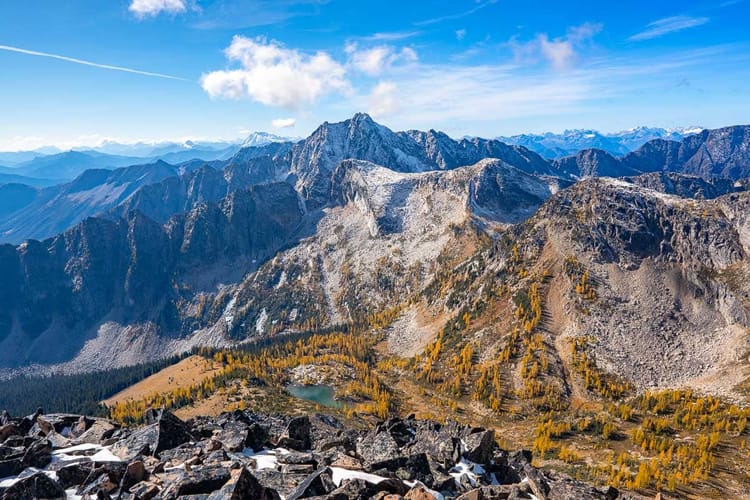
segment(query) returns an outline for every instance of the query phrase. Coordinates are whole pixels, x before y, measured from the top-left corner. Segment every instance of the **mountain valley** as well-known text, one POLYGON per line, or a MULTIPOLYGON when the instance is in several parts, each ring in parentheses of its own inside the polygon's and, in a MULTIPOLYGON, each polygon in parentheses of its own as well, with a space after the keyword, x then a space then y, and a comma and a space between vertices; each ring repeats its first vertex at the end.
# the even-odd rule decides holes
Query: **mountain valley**
MULTIPOLYGON (((314 409, 365 426, 395 414, 444 421, 448 419, 493 429, 505 449, 531 448, 536 466, 563 471, 576 479, 621 488, 625 495, 739 496, 749 481, 747 460, 750 374, 750 126, 704 130, 676 141, 655 139, 620 157, 594 149, 550 161, 527 148, 479 138, 456 141, 437 131, 392 132, 363 113, 341 123, 323 123, 308 139, 244 147, 227 159, 170 164, 165 162, 85 172, 69 183, 43 188, 4 184, 0 213, 0 276, 0 363, 2 376, 36 388, 39 380, 59 380, 61 393, 92 372, 108 369, 114 383, 90 398, 96 404, 161 368, 166 357, 202 356, 216 365, 210 373, 153 392, 141 385, 133 397, 96 410, 123 424, 137 424, 148 407, 168 407, 185 419, 229 409, 308 414, 314 409), (330 386, 344 409, 320 407, 287 394, 288 384, 330 386)), ((11 392, 0 391, 0 406, 9 405, 11 392)), ((52 410, 84 411, 76 406, 52 410)))

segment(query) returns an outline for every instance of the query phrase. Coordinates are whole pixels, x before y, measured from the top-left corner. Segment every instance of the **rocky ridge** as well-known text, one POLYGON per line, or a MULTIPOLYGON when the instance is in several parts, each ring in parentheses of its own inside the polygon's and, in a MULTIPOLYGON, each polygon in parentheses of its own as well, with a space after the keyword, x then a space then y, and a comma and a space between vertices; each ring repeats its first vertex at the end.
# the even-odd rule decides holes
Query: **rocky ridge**
MULTIPOLYGON (((417 172, 431 170, 447 170, 476 163, 482 159, 497 158, 529 174, 576 178, 591 176, 633 176, 645 172, 677 172, 700 176, 706 180, 720 175, 735 180, 750 176, 746 168, 748 139, 746 126, 702 131, 679 142, 659 139, 647 143, 638 150, 620 158, 600 149, 582 149, 574 156, 548 161, 526 147, 478 138, 455 140, 436 130, 394 132, 376 123, 367 114, 357 114, 352 119, 337 123, 324 123, 306 139, 295 142, 274 142, 244 147, 227 159, 207 162, 198 160, 188 161, 172 167, 158 161, 156 173, 171 169, 166 175, 115 175, 110 180, 104 172, 99 172, 97 182, 93 173, 87 175, 86 187, 80 189, 78 180, 66 185, 40 190, 35 203, 27 199, 11 213, 0 213, 0 240, 18 244, 28 238, 44 239, 70 227, 87 216, 108 210, 112 216, 123 217, 128 211, 137 210, 162 223, 175 214, 190 210, 196 203, 218 200, 233 191, 261 183, 285 180, 294 186, 312 209, 329 204, 330 175, 339 163, 347 159, 365 160, 401 172, 417 172), (201 172, 190 173, 202 166, 201 172)), ((128 167, 126 173, 138 167, 128 167)))
POLYGON ((485 160, 473 166, 438 172, 402 173, 366 162, 349 160, 341 163, 332 175, 331 194, 335 202, 322 213, 311 236, 301 241, 299 245, 284 251, 236 286, 224 290, 233 305, 230 313, 234 321, 259 326, 266 310, 271 321, 288 322, 290 318, 322 317, 332 324, 353 321, 397 302, 404 293, 413 293, 430 283, 432 264, 446 248, 460 247, 456 231, 470 220, 488 229, 500 230, 525 219, 545 200, 567 183, 556 178, 539 178, 516 169, 498 160, 485 160))
MULTIPOLYGON (((710 275, 744 263, 734 234, 747 235, 739 211, 731 220, 720 215, 732 212, 729 194, 745 188, 741 180, 705 178, 711 171, 741 176, 746 146, 746 126, 702 132, 681 143, 654 143, 620 160, 592 150, 579 156, 596 165, 562 167, 564 160, 550 164, 531 151, 481 139, 455 141, 440 132, 393 132, 361 114, 341 123, 323 125, 308 138, 297 143, 276 143, 243 149, 227 163, 184 165, 184 173, 132 190, 129 185, 104 217, 88 219, 57 237, 0 248, 0 269, 10 278, 0 283, 0 294, 7 306, 0 313, 0 342, 5 366, 72 362, 64 370, 87 370, 102 358, 106 367, 154 359, 202 344, 219 345, 309 324, 326 325, 355 321, 385 308, 399 306, 402 298, 429 286, 446 264, 445 252, 451 249, 469 259, 479 239, 512 238, 547 216, 548 241, 562 241, 560 259, 579 251, 577 235, 589 235, 582 255, 592 256, 593 265, 617 265, 631 271, 650 258, 677 269, 705 256, 710 267, 690 269, 690 276, 700 274, 726 310, 738 308, 710 275), (609 181, 597 184, 585 180, 570 188, 571 176, 630 172, 628 189, 609 181), (701 175, 688 176, 669 171, 684 168, 701 175), (698 168, 710 155, 715 167, 698 168), (550 209, 536 210, 550 197, 550 209), (724 201, 705 205, 704 200, 717 198, 724 201), (595 231, 576 221, 581 216, 595 231), (460 166, 477 158, 474 166, 460 166)), ((663 321, 669 325, 675 306, 665 303, 663 321)), ((453 313, 455 300, 435 315, 453 313)))
POLYGON ((476 165, 447 171, 403 173, 362 161, 343 161, 330 176, 331 205, 323 211, 308 212, 291 185, 285 182, 261 183, 248 190, 230 190, 226 182, 214 183, 216 177, 225 180, 227 175, 206 166, 194 171, 183 192, 191 200, 231 193, 217 202, 201 202, 183 215, 172 216, 163 225, 135 210, 121 218, 89 219, 55 239, 4 248, 0 263, 13 278, 2 285, 8 304, 0 340, 9 356, 4 363, 17 363, 20 350, 36 362, 60 362, 92 340, 86 349, 88 361, 70 365, 81 369, 98 357, 115 356, 109 366, 171 354, 202 342, 214 345, 268 332, 273 322, 300 323, 312 317, 335 321, 351 321, 358 301, 362 314, 393 299, 403 287, 423 286, 424 273, 404 274, 402 270, 433 260, 454 237, 452 229, 472 218, 482 225, 502 227, 522 221, 555 192, 568 185, 563 179, 530 175, 499 160, 485 160, 476 165), (56 286, 39 297, 33 292, 42 286, 31 274, 43 266, 49 271, 45 279, 55 278, 56 286), (51 337, 62 338, 68 349, 50 353, 40 349, 51 337), (79 328, 91 328, 86 339, 75 340, 70 332, 79 328), (377 295, 369 292, 384 287, 391 289, 377 295), (104 272, 116 279, 104 280, 104 272), (40 307, 45 314, 33 313, 40 307))
POLYGON ((509 452, 498 448, 492 430, 460 425, 450 421, 443 424, 424 420, 392 418, 366 430, 357 430, 325 415, 293 417, 236 411, 213 418, 199 417, 184 422, 165 410, 147 410, 145 427, 126 428, 108 420, 68 414, 44 414, 40 411, 17 420, 4 413, 0 428, 0 498, 18 500, 43 498, 124 499, 142 500, 187 498, 212 500, 225 499, 390 499, 433 500, 452 499, 614 499, 620 497, 616 489, 601 490, 559 474, 535 469, 529 451, 509 452))
POLYGON ((579 151, 576 155, 553 160, 552 165, 561 173, 578 177, 595 176, 626 176, 652 172, 671 172, 699 176, 706 180, 718 177, 736 181, 750 177, 750 126, 734 126, 711 130, 704 130, 699 133, 686 137, 679 142, 661 139, 650 140, 637 150, 618 158, 603 150, 591 149, 579 151))
MULTIPOLYGON (((11 185, 1 186, 3 196, 16 198, 16 202, 5 207, 0 206, 0 242, 10 242, 19 243, 27 239, 45 239, 51 235, 63 232, 85 218, 97 215, 126 201, 141 188, 161 181, 167 178, 172 178, 187 170, 161 162, 151 164, 139 165, 112 170, 87 170, 71 182, 37 190, 19 199, 16 193, 10 192, 11 185)), ((17 186, 11 191, 18 191, 21 186, 17 186)))

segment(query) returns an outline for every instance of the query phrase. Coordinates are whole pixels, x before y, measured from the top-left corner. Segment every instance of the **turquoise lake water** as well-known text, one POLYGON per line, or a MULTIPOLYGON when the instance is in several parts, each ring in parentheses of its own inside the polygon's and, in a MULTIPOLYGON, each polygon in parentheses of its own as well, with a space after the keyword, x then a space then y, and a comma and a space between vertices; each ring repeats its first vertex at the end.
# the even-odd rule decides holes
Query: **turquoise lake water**
POLYGON ((334 387, 323 385, 289 385, 286 389, 294 397, 317 403, 323 406, 339 409, 343 408, 342 404, 334 399, 334 387))

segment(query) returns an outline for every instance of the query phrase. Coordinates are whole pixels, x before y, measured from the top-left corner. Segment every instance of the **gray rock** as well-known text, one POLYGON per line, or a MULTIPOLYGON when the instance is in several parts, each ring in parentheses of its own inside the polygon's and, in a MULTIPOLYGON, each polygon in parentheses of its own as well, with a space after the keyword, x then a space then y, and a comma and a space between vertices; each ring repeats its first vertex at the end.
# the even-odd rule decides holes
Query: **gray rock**
POLYGON ((65 492, 62 486, 56 481, 48 477, 46 474, 39 472, 20 480, 5 490, 2 497, 3 500, 25 500, 48 499, 57 499, 65 497, 65 492))
POLYGON ((210 494, 217 490, 221 489, 231 478, 230 471, 222 467, 196 467, 189 471, 182 471, 174 475, 167 478, 161 496, 165 500, 172 500, 184 495, 210 494))
POLYGON ((25 467, 45 468, 51 461, 52 443, 46 439, 37 439, 27 447, 22 460, 25 467))
POLYGON ((79 426, 74 433, 78 435, 73 442, 80 444, 84 443, 93 444, 100 444, 112 436, 119 426, 110 421, 102 419, 96 419, 83 433, 77 434, 81 431, 79 426))
POLYGON ((129 491, 136 498, 139 500, 150 500, 156 496, 159 493, 160 489, 156 484, 149 482, 144 481, 137 484, 131 487, 129 491))
POLYGON ((10 436, 17 435, 20 433, 20 429, 13 423, 7 423, 0 426, 0 444, 4 443, 10 436))
POLYGON ((111 450, 122 459, 129 461, 143 455, 150 455, 159 456, 160 452, 174 448, 193 439, 188 426, 182 421, 166 410, 158 410, 150 413, 146 420, 153 422, 145 427, 134 432, 124 439, 117 442, 111 450))
POLYGON ((231 477, 221 489, 208 496, 209 500, 243 500, 247 499, 268 500, 281 500, 279 494, 274 490, 262 486, 249 470, 242 468, 231 472, 231 477))
POLYGON ((286 500, 295 500, 312 497, 326 495, 336 489, 332 476, 331 468, 325 467, 316 471, 304 479, 300 485, 293 491, 289 494, 285 496, 286 500))
POLYGON ((368 466, 374 463, 382 462, 400 457, 401 453, 398 445, 389 432, 373 430, 356 443, 356 449, 357 453, 368 466))
POLYGON ((290 420, 285 430, 278 441, 277 446, 285 448, 289 448, 294 450, 305 451, 310 449, 312 445, 311 436, 311 425, 309 417, 305 416, 297 417, 290 420))
POLYGON ((65 489, 84 484, 86 480, 90 475, 95 465, 91 462, 79 462, 66 465, 57 469, 56 471, 58 480, 63 487, 65 489))
POLYGON ((463 443, 465 447, 465 456, 473 462, 485 465, 490 463, 496 447, 494 431, 490 430, 477 429, 476 432, 473 432, 463 438, 463 443))

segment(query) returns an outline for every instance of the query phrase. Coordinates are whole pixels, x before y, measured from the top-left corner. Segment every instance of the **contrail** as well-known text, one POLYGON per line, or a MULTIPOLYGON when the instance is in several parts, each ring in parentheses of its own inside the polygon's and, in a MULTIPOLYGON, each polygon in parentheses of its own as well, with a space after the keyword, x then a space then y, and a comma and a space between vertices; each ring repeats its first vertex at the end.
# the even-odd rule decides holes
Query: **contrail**
POLYGON ((189 81, 183 78, 159 73, 144 71, 118 66, 97 63, 65 56, 42 52, 4 45, 0 45, 1 50, 35 56, 51 58, 83 65, 105 69, 125 72, 147 76, 183 81, 189 81))

